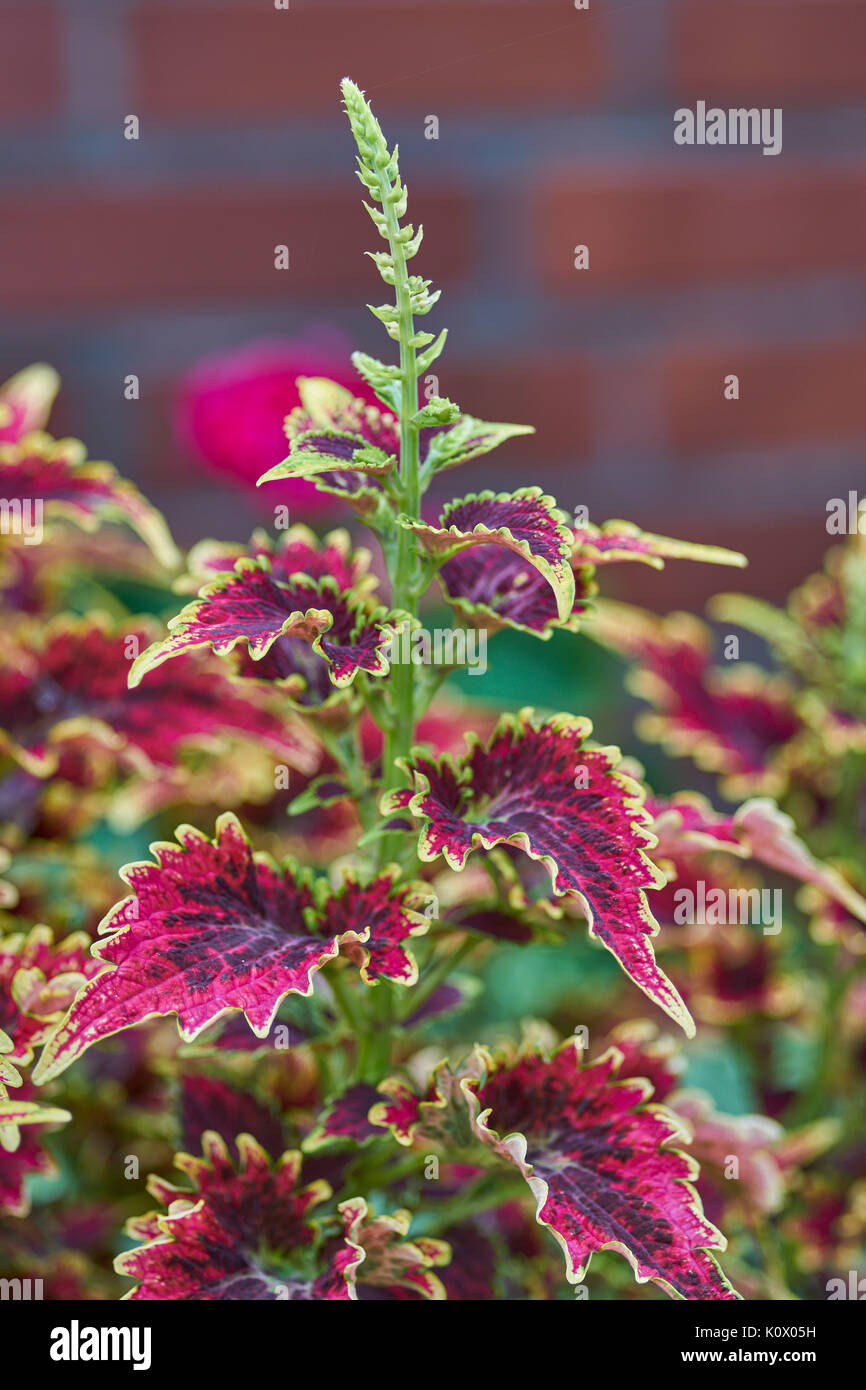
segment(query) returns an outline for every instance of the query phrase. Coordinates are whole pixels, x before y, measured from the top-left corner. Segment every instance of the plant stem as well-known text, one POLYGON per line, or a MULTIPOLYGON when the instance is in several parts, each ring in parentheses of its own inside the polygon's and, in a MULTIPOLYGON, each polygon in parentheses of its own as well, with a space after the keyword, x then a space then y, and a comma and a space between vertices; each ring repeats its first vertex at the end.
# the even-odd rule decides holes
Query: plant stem
POLYGON ((424 1221, 424 1235, 433 1235, 450 1227, 476 1213, 485 1211, 510 1201, 525 1198, 527 1190, 524 1181, 516 1175, 503 1177, 487 1172, 470 1185, 466 1191, 436 1204, 431 1221, 424 1221))
POLYGON ((415 1013, 437 988, 480 943, 477 938, 470 936, 465 938, 454 951, 445 953, 432 968, 425 972, 424 983, 413 989, 409 999, 401 1012, 401 1017, 407 1017, 415 1013))
MULTIPOLYGON (((399 315, 399 342, 401 381, 400 435, 400 481, 404 508, 410 517, 419 516, 419 432, 412 420, 418 409, 418 378, 416 352, 413 342, 415 331, 406 261, 394 204, 386 199, 383 205, 388 229, 389 247, 393 262, 396 305, 399 315)), ((395 764, 397 759, 407 755, 411 747, 414 730, 414 668, 411 663, 397 663, 392 669, 392 727, 387 731, 383 763, 383 791, 401 785, 400 773, 395 764)), ((392 584, 394 608, 417 618, 418 599, 414 592, 414 582, 417 565, 417 542, 412 532, 399 527, 392 584)), ((391 837, 384 837, 381 847, 382 858, 387 860, 391 837)))
MULTIPOLYGON (((412 420, 418 409, 418 372, 414 342, 415 330, 406 260, 397 213, 393 201, 385 196, 382 205, 386 221, 390 252, 393 264, 396 305, 399 316, 399 347, 401 378, 400 435, 400 490, 403 507, 411 517, 419 516, 419 430, 412 420)), ((391 720, 385 735, 382 775, 382 792, 398 787, 403 783, 396 760, 407 757, 412 745, 415 721, 414 668, 411 663, 396 663, 391 672, 391 720)), ((415 618, 418 610, 418 598, 414 591, 415 572, 417 567, 417 540, 412 532, 398 528, 396 555, 391 575, 393 608, 415 618)), ((378 1021, 380 1032, 373 1040, 372 1068, 387 1068, 395 1009, 393 985, 383 980, 376 991, 373 1011, 378 1021)), ((380 866, 386 864, 398 850, 399 843, 392 834, 379 840, 378 853, 380 866)))
POLYGON ((334 996, 335 1002, 353 1034, 357 1034, 359 1024, 352 993, 347 984, 344 973, 339 970, 333 970, 327 978, 334 996))

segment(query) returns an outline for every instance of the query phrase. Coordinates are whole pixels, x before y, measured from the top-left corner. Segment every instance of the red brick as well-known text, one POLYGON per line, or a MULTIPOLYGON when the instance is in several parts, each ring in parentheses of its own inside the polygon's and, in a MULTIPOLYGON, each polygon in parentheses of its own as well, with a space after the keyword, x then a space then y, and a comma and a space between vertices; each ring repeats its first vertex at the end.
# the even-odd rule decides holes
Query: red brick
POLYGON ((690 101, 699 97, 726 103, 745 100, 763 107, 788 100, 825 98, 838 102, 866 94, 866 7, 861 0, 727 0, 722 4, 677 0, 671 18, 671 61, 673 90, 690 101))
POLYGON ((238 3, 178 5, 151 0, 133 15, 131 33, 136 72, 134 109, 167 119, 200 121, 224 115, 244 119, 294 113, 338 112, 338 83, 347 70, 375 101, 377 110, 437 113, 460 109, 477 110, 490 103, 513 107, 573 106, 596 95, 603 79, 599 33, 601 14, 577 11, 560 0, 497 0, 490 4, 468 4, 463 0, 437 0, 437 4, 406 4, 399 0, 378 0, 334 6, 322 0, 293 0, 290 11, 275 11, 266 0, 254 7, 238 3))
MULTIPOLYGON (((362 250, 375 248, 378 238, 351 187, 336 192, 325 186, 276 191, 270 186, 102 194, 72 187, 47 193, 37 188, 16 194, 16 216, 0 222, 0 303, 33 309, 118 304, 272 299, 277 304, 352 292, 381 302, 386 292, 362 250), (280 243, 289 246, 290 270, 275 270, 273 248, 280 243)), ((413 214, 429 231, 422 271, 434 279, 451 280, 463 272, 472 248, 472 204, 458 190, 426 187, 413 193, 413 214)))
POLYGON ((543 177, 539 188, 525 198, 534 222, 540 275, 551 289, 582 294, 595 288, 667 287, 684 284, 779 276, 794 272, 866 265, 866 171, 855 169, 828 170, 811 164, 775 168, 775 161, 752 151, 734 166, 729 158, 718 176, 667 164, 653 171, 628 167, 609 173, 568 171, 543 177), (583 243, 589 245, 590 270, 573 270, 573 246, 583 243), (746 157, 757 161, 758 168, 743 168, 746 157))
POLYGON ((524 467, 534 459, 543 467, 552 459, 565 460, 573 467, 588 459, 594 435, 592 369, 586 361, 560 357, 545 359, 533 351, 524 362, 487 360, 484 365, 453 361, 447 351, 441 362, 440 388, 442 393, 455 399, 463 409, 482 418, 534 425, 536 434, 529 438, 522 437, 496 451, 496 461, 506 468, 520 462, 524 467))
POLYGON ((712 520, 668 510, 655 516, 643 513, 638 519, 645 528, 708 544, 721 545, 747 555, 748 565, 744 570, 687 562, 669 561, 662 571, 648 572, 644 566, 636 564, 607 567, 602 579, 602 593, 661 613, 682 610, 702 615, 709 599, 722 592, 744 593, 780 604, 809 574, 819 569, 828 546, 823 511, 809 522, 787 517, 748 517, 740 503, 712 520))
POLYGON ((866 438, 866 339, 848 342, 756 350, 743 344, 706 351, 687 349, 669 355, 662 372, 662 387, 669 442, 675 453, 688 459, 699 452, 791 444, 808 441, 866 438), (740 377, 740 400, 730 402, 723 397, 723 378, 732 372, 740 377))
POLYGON ((0 120, 5 122, 20 117, 39 120, 47 118, 59 109, 63 100, 63 84, 60 47, 60 19, 54 5, 29 2, 0 8, 0 120))

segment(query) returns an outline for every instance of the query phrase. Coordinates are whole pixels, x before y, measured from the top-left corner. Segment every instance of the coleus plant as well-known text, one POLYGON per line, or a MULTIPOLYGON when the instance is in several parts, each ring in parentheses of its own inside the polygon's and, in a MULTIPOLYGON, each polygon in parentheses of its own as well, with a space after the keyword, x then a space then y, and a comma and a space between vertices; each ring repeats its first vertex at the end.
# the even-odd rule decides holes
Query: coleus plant
MULTIPOLYGON (((80 446, 42 434, 56 383, 42 372, 9 383, 1 461, 12 496, 43 496, 48 511, 82 525, 123 518, 139 532, 189 600, 164 631, 96 615, 39 622, 39 583, 3 639, 0 696, 7 777, 0 798, 27 806, 11 818, 23 869, 43 837, 78 825, 98 787, 113 815, 139 778, 150 811, 206 799, 201 782, 232 797, 212 826, 183 824, 120 874, 129 891, 98 922, 61 940, 42 925, 0 939, 0 1202, 19 1219, 28 1211, 27 1173, 49 1170, 38 1126, 106 1122, 97 1098, 106 1075, 125 1088, 124 1123, 159 1149, 157 1114, 174 1105, 180 1184, 155 1175, 147 1183, 158 1209, 129 1219, 115 1290, 135 1299, 299 1300, 555 1298, 585 1282, 593 1254, 614 1251, 637 1282, 690 1301, 741 1297, 719 1263, 727 1207, 712 1176, 732 1144, 745 1156, 741 1203, 751 1221, 775 1209, 799 1159, 827 1147, 828 1131, 791 1137, 772 1119, 717 1114, 706 1097, 680 1089, 681 1047, 650 1023, 619 1024, 601 1044, 545 1026, 472 1048, 446 1032, 479 985, 466 968, 506 944, 556 939, 565 957, 583 930, 621 967, 629 1016, 643 1004, 685 1038, 695 1035, 688 979, 673 980, 653 950, 671 886, 703 857, 785 873, 819 895, 826 910, 866 921, 866 903, 839 866, 819 860, 767 794, 780 784, 757 739, 785 744, 805 721, 778 688, 708 690, 701 685, 708 658, 694 630, 598 608, 597 591, 607 564, 681 558, 740 567, 742 555, 646 532, 630 521, 574 524, 539 487, 468 492, 431 512, 423 500, 438 478, 529 428, 479 419, 441 395, 421 399, 420 385, 447 341, 419 327, 440 297, 410 266, 420 249, 397 159, 361 91, 347 78, 343 90, 369 215, 385 246, 371 256, 394 300, 371 309, 396 347, 397 362, 353 354, 360 389, 307 375, 286 425, 288 456, 258 481, 307 480, 326 505, 345 505, 379 542, 389 589, 380 598, 368 549, 297 526, 238 545, 204 540, 190 552, 183 575, 161 518, 105 465, 86 465, 80 446), (400 634, 423 632, 422 600, 436 581, 461 633, 514 629, 541 639, 587 626, 651 665, 679 740, 752 800, 726 813, 695 793, 651 794, 639 765, 598 740, 585 716, 529 710, 487 722, 441 700, 448 672, 401 656, 400 634), (258 836, 236 812, 260 800, 243 770, 251 745, 306 779, 289 806, 288 832, 258 836), (67 800, 42 796, 43 788, 67 787, 67 800)), ((56 911, 48 890, 16 905, 9 885, 3 904, 12 921, 56 911)), ((63 1213, 40 1255, 56 1273, 63 1213)))

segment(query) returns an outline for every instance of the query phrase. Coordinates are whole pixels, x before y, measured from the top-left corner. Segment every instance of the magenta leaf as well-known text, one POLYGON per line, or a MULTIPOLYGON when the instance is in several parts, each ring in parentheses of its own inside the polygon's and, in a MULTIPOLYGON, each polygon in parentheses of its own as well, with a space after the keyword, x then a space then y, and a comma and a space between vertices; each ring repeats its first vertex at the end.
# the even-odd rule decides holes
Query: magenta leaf
MULTIPOLYGON (((333 382, 318 378, 299 378, 298 383, 302 404, 289 415, 285 427, 291 446, 288 457, 261 477, 259 483, 285 478, 310 476, 319 489, 341 496, 365 516, 375 512, 383 495, 377 477, 391 470, 399 460, 399 428, 394 413, 377 409, 333 382)), ((453 467, 489 451, 513 437, 534 432, 530 427, 481 421, 465 414, 447 423, 424 425, 419 431, 419 459, 424 475, 428 478, 443 469, 453 467)))
POLYGON ((39 1103, 35 1098, 36 1092, 30 1081, 23 1078, 10 1058, 17 1053, 12 1038, 0 1027, 0 1211, 17 1216, 27 1215, 30 1205, 26 1182, 27 1177, 34 1174, 50 1175, 56 1171, 53 1161, 31 1129, 35 1125, 63 1123, 73 1118, 67 1110, 39 1103))
POLYGON ((440 1278, 431 1271, 434 1267, 448 1264, 451 1258, 451 1247, 444 1241, 420 1237, 408 1241, 404 1239, 410 1229, 410 1213, 402 1210, 391 1215, 376 1216, 370 1213, 367 1202, 359 1197, 340 1203, 339 1208, 344 1222, 346 1242, 355 1250, 361 1252, 361 1259, 355 1270, 356 1281, 361 1287, 382 1288, 393 1294, 394 1290, 407 1289, 423 1297, 438 1301, 446 1298, 446 1291, 440 1278))
POLYGON ((758 791, 774 794, 786 784, 792 742, 806 727, 795 706, 794 691, 786 680, 742 663, 735 669, 713 668, 711 629, 687 613, 674 613, 663 619, 623 603, 601 600, 587 633, 640 667, 628 675, 628 688, 654 705, 656 711, 639 716, 638 733, 649 741, 661 743, 672 756, 691 756, 700 769, 723 775, 722 790, 732 798, 758 791))
POLYGON ((621 1056, 614 1047, 593 1064, 581 1065, 580 1048, 571 1038, 550 1058, 529 1051, 505 1061, 479 1051, 481 1076, 469 1075, 462 1088, 470 1103, 473 1129, 483 1144, 523 1174, 537 1202, 537 1221, 551 1230, 565 1253, 569 1281, 580 1284, 595 1250, 613 1249, 627 1258, 639 1283, 653 1280, 674 1297, 691 1300, 730 1300, 738 1298, 709 1251, 726 1248, 724 1238, 705 1217, 692 1181, 699 1175, 695 1162, 671 1144, 689 1139, 676 1115, 658 1105, 645 1105, 652 1088, 643 1080, 616 1080, 621 1056))
POLYGON ((556 597, 557 616, 564 621, 571 615, 575 596, 575 581, 570 561, 571 535, 552 497, 545 495, 539 487, 527 487, 512 493, 483 492, 450 502, 444 507, 437 526, 404 519, 402 524, 415 533, 428 554, 441 563, 469 547, 497 545, 511 551, 530 563, 551 586, 556 597))
POLYGON ((321 540, 305 525, 297 524, 282 532, 275 543, 264 529, 256 529, 247 546, 210 540, 200 542, 192 548, 187 559, 188 575, 175 583, 176 590, 197 592, 202 583, 213 579, 218 574, 232 571, 237 561, 245 556, 256 558, 263 555, 268 558, 274 580, 285 583, 293 576, 304 575, 313 580, 332 578, 340 592, 351 590, 361 594, 375 587, 376 579, 368 574, 371 559, 370 552, 364 548, 353 549, 349 533, 343 529, 333 530, 321 540))
POLYGON ((694 793, 681 793, 666 802, 653 800, 650 805, 654 815, 653 828, 659 842, 653 851, 654 859, 684 860, 710 851, 722 851, 756 862, 808 885, 825 895, 862 923, 866 923, 866 901, 834 866, 819 862, 796 832, 796 824, 772 799, 765 797, 750 798, 732 814, 718 813, 706 799, 694 793))
POLYGON ((262 476, 261 483, 287 477, 310 477, 318 473, 349 471, 383 477, 393 469, 397 457, 372 443, 362 435, 350 431, 328 430, 312 428, 297 434, 292 441, 289 457, 262 476))
POLYGON ((336 383, 323 378, 300 377, 296 383, 302 402, 286 419, 285 429, 289 440, 289 456, 259 478, 258 484, 291 477, 309 477, 319 491, 339 496, 364 517, 374 516, 384 499, 379 476, 391 471, 399 451, 399 432, 394 414, 380 410, 336 383))
POLYGON ((172 767, 180 750, 188 745, 210 746, 219 735, 237 734, 257 740, 302 771, 313 772, 319 759, 313 742, 296 720, 272 712, 263 693, 254 690, 244 698, 217 662, 183 656, 170 671, 151 675, 144 689, 128 689, 132 656, 154 636, 152 628, 141 625, 115 632, 104 619, 59 618, 44 627, 38 637, 25 629, 19 638, 8 632, 0 645, 0 746, 30 773, 44 778, 55 772, 64 750, 105 749, 119 765, 150 776, 156 768, 172 767))
POLYGON ((11 1049, 11 1040, 0 1028, 0 1212, 19 1217, 26 1216, 30 1209, 30 1199, 26 1180, 31 1176, 53 1176, 57 1170, 53 1159, 34 1130, 35 1125, 64 1123, 72 1118, 67 1110, 38 1103, 35 1088, 5 1059, 11 1049), (8 1086, 17 1088, 11 1097, 8 1086))
POLYGON ((95 530, 101 521, 124 521, 138 533, 161 563, 172 568, 179 563, 180 557, 161 514, 150 506, 132 483, 121 478, 108 462, 86 462, 86 449, 79 441, 71 439, 57 440, 36 431, 16 443, 0 443, 0 495, 10 504, 42 504, 48 517, 57 516, 70 520, 88 531, 95 530))
POLYGON ((573 529, 573 563, 598 565, 619 561, 640 561, 660 569, 667 558, 683 559, 742 567, 747 563, 745 555, 724 548, 681 541, 643 531, 632 522, 611 519, 598 527, 587 521, 573 529))
POLYGON ((360 1144, 377 1135, 380 1131, 368 1120, 368 1113, 374 1104, 380 1102, 380 1095, 374 1086, 361 1082, 352 1085, 326 1107, 315 1130, 305 1140, 303 1146, 305 1151, 311 1152, 325 1145, 330 1141, 349 1140, 353 1145, 360 1144))
POLYGON ((127 1232, 144 1243, 115 1259, 115 1270, 138 1281, 126 1298, 134 1300, 221 1301, 233 1300, 344 1301, 354 1298, 354 1272, 363 1254, 345 1242, 330 1259, 321 1249, 317 1225, 310 1217, 311 1210, 332 1196, 329 1185, 321 1180, 299 1188, 301 1161, 299 1153, 286 1151, 275 1165, 251 1135, 241 1134, 235 1140, 240 1159, 236 1169, 224 1140, 214 1132, 202 1135, 203 1158, 180 1153, 174 1162, 193 1184, 188 1189, 151 1177, 148 1190, 166 1210, 129 1221, 127 1232))
MULTIPOLYGON (((75 932, 56 944, 51 929, 46 926, 35 926, 27 932, 13 932, 0 937, 0 1026, 8 1036, 11 1044, 4 1054, 11 1060, 26 1066, 32 1061, 35 1049, 42 1044, 66 1012, 80 988, 99 971, 99 964, 90 954, 91 940, 85 932, 75 932)), ((0 1079, 4 1078, 0 1059, 0 1079)))
POLYGON ((202 1074, 188 1074, 180 1078, 180 1111, 183 1147, 189 1153, 202 1152, 202 1137, 206 1131, 213 1131, 226 1141, 233 1158, 237 1156, 235 1137, 239 1134, 250 1134, 267 1153, 281 1153, 285 1147, 285 1137, 281 1121, 271 1108, 247 1090, 241 1091, 218 1078, 202 1074))
POLYGON ((177 1154, 175 1164, 193 1184, 185 1189, 152 1176, 147 1187, 164 1209, 130 1221, 126 1230, 142 1244, 115 1260, 115 1270, 139 1282, 126 1297, 135 1300, 356 1301, 360 1284, 394 1293, 405 1287, 433 1299, 445 1298, 444 1288, 432 1269, 449 1261, 451 1248, 441 1241, 419 1238, 408 1242, 409 1213, 373 1216, 363 1198, 353 1198, 337 1206, 344 1233, 325 1241, 322 1222, 310 1214, 333 1196, 329 1183, 321 1179, 300 1188, 301 1155, 289 1150, 274 1165, 265 1150, 247 1133, 236 1136, 237 1167, 220 1135, 206 1131, 202 1137, 203 1158, 177 1154))
POLYGON ((596 590, 591 567, 580 567, 574 571, 575 596, 570 612, 564 620, 560 619, 557 597, 550 584, 537 568, 522 556, 507 549, 491 554, 473 546, 459 552, 444 562, 439 572, 439 580, 446 600, 474 624, 495 630, 504 626, 528 632, 545 640, 560 626, 575 631, 592 606, 589 602, 596 590))
POLYGON ((421 430, 421 465, 428 476, 461 464, 490 451, 512 438, 534 433, 534 427, 497 422, 487 422, 468 415, 462 415, 453 423, 440 427, 433 427, 421 430))
POLYGON ((251 662, 260 662, 277 646, 299 640, 312 645, 312 652, 326 661, 332 683, 339 687, 350 684, 360 669, 380 677, 390 670, 385 651, 394 630, 386 611, 351 593, 341 594, 330 576, 315 581, 298 574, 281 583, 273 574, 269 557, 261 555, 254 559, 242 556, 231 573, 223 573, 202 588, 199 597, 168 623, 171 636, 155 643, 136 660, 130 673, 130 685, 135 688, 145 674, 170 659, 205 645, 221 656, 228 656, 240 642, 246 645, 251 662))
POLYGON ((22 1218, 28 1214, 31 1204, 27 1186, 27 1178, 34 1176, 47 1177, 56 1175, 57 1169, 55 1162, 31 1127, 21 1133, 20 1143, 11 1154, 0 1142, 0 1213, 22 1218))
POLYGON ((393 868, 363 887, 351 877, 334 894, 288 859, 280 866, 269 855, 254 853, 234 814, 219 817, 214 841, 189 825, 176 831, 177 844, 160 842, 151 847, 156 861, 129 865, 120 874, 134 893, 115 906, 99 927, 108 938, 92 950, 108 968, 89 982, 47 1042, 33 1077, 40 1083, 66 1068, 90 1045, 148 1018, 175 1013, 182 1038, 188 1042, 230 1011, 241 1010, 257 1037, 267 1036, 281 1001, 290 993, 310 995, 313 975, 346 947, 368 984, 384 977, 412 984, 418 969, 405 945, 407 937, 427 930, 428 920, 414 909, 417 889, 393 889, 393 868))
POLYGON ((654 843, 640 785, 615 770, 620 757, 618 749, 585 747, 591 728, 589 721, 561 715, 536 725, 526 710, 517 718, 505 715, 486 744, 476 741, 462 758, 436 760, 415 754, 406 768, 414 791, 407 805, 404 793, 382 799, 382 811, 385 816, 405 807, 422 822, 418 856, 428 862, 442 855, 451 868, 462 871, 472 851, 511 845, 545 866, 557 895, 575 894, 587 918, 591 935, 601 940, 636 984, 691 1035, 695 1027, 679 994, 655 962, 651 939, 659 930, 647 903, 646 890, 663 886, 666 879, 645 852, 654 843))

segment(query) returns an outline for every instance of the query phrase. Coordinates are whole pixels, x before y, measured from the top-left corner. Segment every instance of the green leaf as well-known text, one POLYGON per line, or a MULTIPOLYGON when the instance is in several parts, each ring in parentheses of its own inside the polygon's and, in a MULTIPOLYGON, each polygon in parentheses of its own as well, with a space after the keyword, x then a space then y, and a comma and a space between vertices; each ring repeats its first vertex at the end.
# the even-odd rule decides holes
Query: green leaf
POLYGON ((458 406, 447 398, 435 394, 412 418, 412 423, 418 427, 437 426, 443 426, 456 422, 460 417, 461 412, 458 406))
POLYGON ((351 360, 356 370, 382 401, 399 414, 401 403, 401 372, 398 366, 388 365, 365 353, 357 351, 352 354, 351 360))

